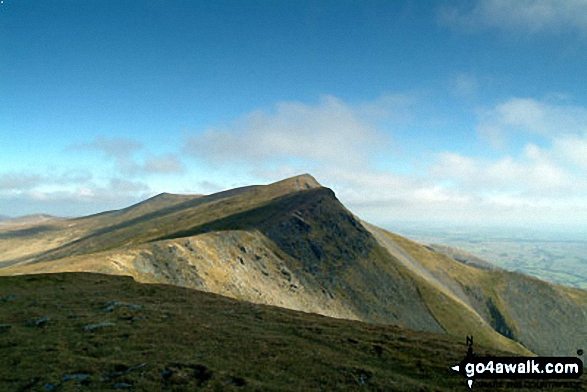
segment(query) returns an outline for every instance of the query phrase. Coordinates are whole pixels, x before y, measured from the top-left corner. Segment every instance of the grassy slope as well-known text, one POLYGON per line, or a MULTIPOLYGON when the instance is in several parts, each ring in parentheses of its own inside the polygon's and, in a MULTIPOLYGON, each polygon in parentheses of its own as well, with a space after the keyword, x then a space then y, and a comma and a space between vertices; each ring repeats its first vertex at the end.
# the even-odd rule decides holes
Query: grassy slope
MULTIPOLYGON (((587 292, 555 285, 517 273, 499 270, 490 271, 471 267, 455 261, 444 255, 431 251, 425 247, 395 234, 387 233, 391 238, 434 275, 455 281, 464 289, 471 307, 501 333, 512 337, 533 351, 543 355, 573 355, 577 349, 587 346, 587 292)), ((452 317, 462 311, 458 309, 448 312, 443 312, 446 302, 432 292, 427 301, 435 315, 439 315, 441 323, 449 331, 456 331, 459 337, 467 324, 467 319, 452 317)))
POLYGON ((16 228, 0 226, 0 267, 4 267, 9 265, 38 260, 41 256, 63 247, 75 241, 83 241, 83 238, 90 237, 96 233, 121 224, 130 220, 139 219, 157 211, 169 211, 191 200, 198 198, 198 196, 162 194, 122 210, 105 212, 81 218, 53 220, 37 224, 22 225, 16 228))
MULTIPOLYGON (((89 274, 37 275, 0 278, 0 323, 11 325, 0 330, 0 390, 43 390, 47 384, 62 390, 102 390, 127 384, 138 390, 192 390, 196 389, 229 390, 446 390, 465 389, 464 379, 447 368, 463 359, 465 345, 440 334, 420 333, 389 326, 381 326, 336 319, 232 300, 224 297, 172 286, 138 284, 128 278, 89 274), (84 326, 103 322, 115 324, 87 331, 82 330, 84 326), (35 324, 43 317, 49 318, 46 323, 35 324), (71 381, 67 375, 75 375, 71 381)), ((488 354, 487 350, 477 346, 479 354, 488 354)))
MULTIPOLYGON (((461 270, 458 265, 453 267, 452 263, 459 264, 452 260, 444 265, 440 264, 436 258, 437 254, 428 251, 425 247, 397 235, 377 229, 382 233, 390 238, 393 242, 397 244, 411 256, 425 267, 426 271, 431 272, 433 279, 421 274, 416 270, 409 267, 403 267, 407 275, 411 276, 417 284, 419 290, 428 308, 435 318, 445 330, 449 334, 456 337, 474 335, 478 342, 487 345, 518 353, 522 355, 531 355, 529 350, 496 332, 481 314, 474 309, 468 301, 462 299, 451 290, 451 285, 444 283, 454 279, 450 274, 446 274, 452 267, 461 270)), ((481 270, 465 266, 466 268, 459 273, 468 273, 474 280, 478 279, 481 270)))

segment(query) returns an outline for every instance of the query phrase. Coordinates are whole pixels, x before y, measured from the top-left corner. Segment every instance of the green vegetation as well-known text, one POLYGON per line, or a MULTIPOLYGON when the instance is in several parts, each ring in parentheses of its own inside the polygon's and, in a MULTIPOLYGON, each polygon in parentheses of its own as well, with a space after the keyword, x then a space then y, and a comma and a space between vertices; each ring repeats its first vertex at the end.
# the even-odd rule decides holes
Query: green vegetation
MULTIPOLYGON (((463 343, 440 334, 416 332, 399 328, 336 319, 233 300, 220 296, 167 285, 147 285, 134 282, 131 278, 80 273, 0 277, 0 349, 0 390, 46 390, 52 386, 57 390, 96 390, 130 387, 136 390, 238 390, 447 390, 464 389, 464 379, 448 368, 463 359, 466 348, 463 343)), ((479 354, 500 354, 477 346, 479 354)))
MULTIPOLYGON (((245 187, 207 196, 180 196, 163 194, 122 210, 71 220, 51 221, 0 231, 0 275, 31 274, 54 272, 92 272, 131 276, 142 283, 165 283, 219 294, 236 299, 371 323, 392 325, 417 331, 445 333, 460 341, 467 335, 474 335, 479 344, 519 354, 572 355, 585 346, 587 333, 587 292, 554 285, 518 273, 497 269, 462 252, 440 252, 360 221, 339 202, 331 190, 321 187, 311 176, 299 176, 266 186, 245 187)), ((187 369, 208 374, 198 363, 189 363, 187 369)), ((110 318, 95 323, 118 323, 110 318)))

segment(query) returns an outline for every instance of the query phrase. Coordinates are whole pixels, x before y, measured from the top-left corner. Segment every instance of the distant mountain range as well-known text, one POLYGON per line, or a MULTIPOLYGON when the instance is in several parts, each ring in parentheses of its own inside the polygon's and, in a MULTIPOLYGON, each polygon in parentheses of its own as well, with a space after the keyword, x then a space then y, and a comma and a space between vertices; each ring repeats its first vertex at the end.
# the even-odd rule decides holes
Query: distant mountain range
POLYGON ((427 247, 362 221, 340 203, 332 190, 322 187, 311 175, 302 175, 265 186, 251 186, 204 196, 162 194, 125 209, 74 219, 51 219, 10 228, 0 228, 0 275, 33 274, 52 272, 94 272, 113 275, 129 275, 141 283, 164 283, 205 291, 253 303, 271 305, 338 318, 393 325, 412 330, 442 334, 459 339, 472 334, 479 344, 518 354, 575 355, 577 349, 587 347, 587 291, 555 285, 517 273, 501 270, 474 256, 443 247, 427 247))

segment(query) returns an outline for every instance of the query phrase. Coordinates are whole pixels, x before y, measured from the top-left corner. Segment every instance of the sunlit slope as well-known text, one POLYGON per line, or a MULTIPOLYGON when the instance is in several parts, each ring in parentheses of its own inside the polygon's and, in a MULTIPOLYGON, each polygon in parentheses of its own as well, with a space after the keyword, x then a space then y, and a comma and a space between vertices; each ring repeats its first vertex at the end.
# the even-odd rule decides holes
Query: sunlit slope
POLYGON ((65 252, 55 251, 74 243, 82 242, 86 239, 120 225, 129 224, 134 220, 148 219, 154 214, 164 214, 174 210, 184 203, 200 197, 189 195, 181 195, 161 194, 125 209, 105 212, 85 217, 70 219, 49 220, 39 223, 21 224, 17 227, 0 226, 0 267, 39 260, 54 252, 61 255, 65 252))
POLYGON ((322 187, 308 174, 264 186, 244 187, 207 196, 160 195, 128 208, 87 217, 27 227, 25 231, 0 231, 0 247, 7 249, 0 263, 0 275, 27 274, 49 272, 92 272, 132 276, 139 282, 165 283, 197 289, 255 303, 272 305, 334 317, 395 325, 416 330, 447 333, 461 339, 473 334, 478 342, 511 352, 568 355, 585 346, 587 301, 585 292, 556 286, 518 274, 472 267, 411 241, 360 221, 339 202, 332 190, 322 187), (29 244, 36 244, 36 250, 26 249, 29 244))
POLYGON ((491 270, 502 269, 496 265, 485 260, 471 253, 459 248, 436 244, 425 245, 428 249, 438 253, 444 254, 449 257, 464 264, 483 269, 491 270))
MULTIPOLYGON (((398 325, 414 329, 440 332, 444 331, 431 315, 411 279, 407 278, 397 269, 395 261, 339 202, 331 190, 310 184, 302 177, 265 187, 254 188, 232 198, 215 200, 200 211, 199 220, 193 219, 187 224, 176 224, 164 230, 154 223, 150 226, 141 221, 139 225, 167 231, 164 237, 154 241, 92 253, 38 261, 0 270, 2 274, 72 271, 86 271, 130 275, 143 282, 165 282, 217 293, 253 302, 270 304, 337 317, 398 325), (280 197, 267 198, 285 191, 289 192, 280 197), (235 211, 235 204, 240 212, 229 214, 225 211, 235 211)), ((128 232, 140 230, 127 225, 124 229, 128 232)), ((194 214, 189 210, 184 214, 194 214)))
MULTIPOLYGON (((473 312, 485 321, 481 324, 489 326, 501 335, 515 340, 534 352, 543 355, 575 355, 577 350, 587 345, 587 292, 552 284, 519 273, 499 270, 487 270, 468 266, 402 237, 371 226, 371 230, 377 233, 382 243, 390 243, 404 251, 415 265, 404 263, 405 267, 417 276, 425 300, 438 321, 448 332, 459 336, 474 329, 473 316, 466 317, 473 312), (453 310, 447 311, 448 306, 453 310)), ((485 328, 480 328, 478 333, 488 344, 496 338, 485 333, 485 328)))
POLYGON ((172 197, 163 208, 158 204, 162 201, 157 199, 155 204, 148 202, 117 211, 79 219, 79 225, 82 232, 80 238, 53 249, 35 255, 34 262, 54 260, 75 255, 80 255, 144 243, 175 234, 178 230, 195 227, 245 211, 298 189, 320 186, 311 176, 301 176, 266 186, 258 186, 241 188, 206 196, 188 196, 186 201, 177 203, 179 197, 172 197))

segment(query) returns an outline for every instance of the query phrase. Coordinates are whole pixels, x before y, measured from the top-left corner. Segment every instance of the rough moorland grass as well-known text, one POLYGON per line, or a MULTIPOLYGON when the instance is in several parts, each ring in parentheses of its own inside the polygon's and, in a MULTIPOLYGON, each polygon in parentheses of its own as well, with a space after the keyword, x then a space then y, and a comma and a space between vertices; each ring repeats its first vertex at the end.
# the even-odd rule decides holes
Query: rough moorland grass
MULTIPOLYGON (((172 286, 139 284, 129 278, 80 273, 36 275, 0 278, 0 325, 0 377, 0 390, 104 390, 115 388, 153 391, 206 389, 216 390, 464 390, 464 379, 448 368, 461 360, 465 351, 464 345, 443 335, 422 333, 396 328, 335 319, 232 300, 220 296, 172 286)), ((477 352, 488 353, 479 347, 477 352)))

